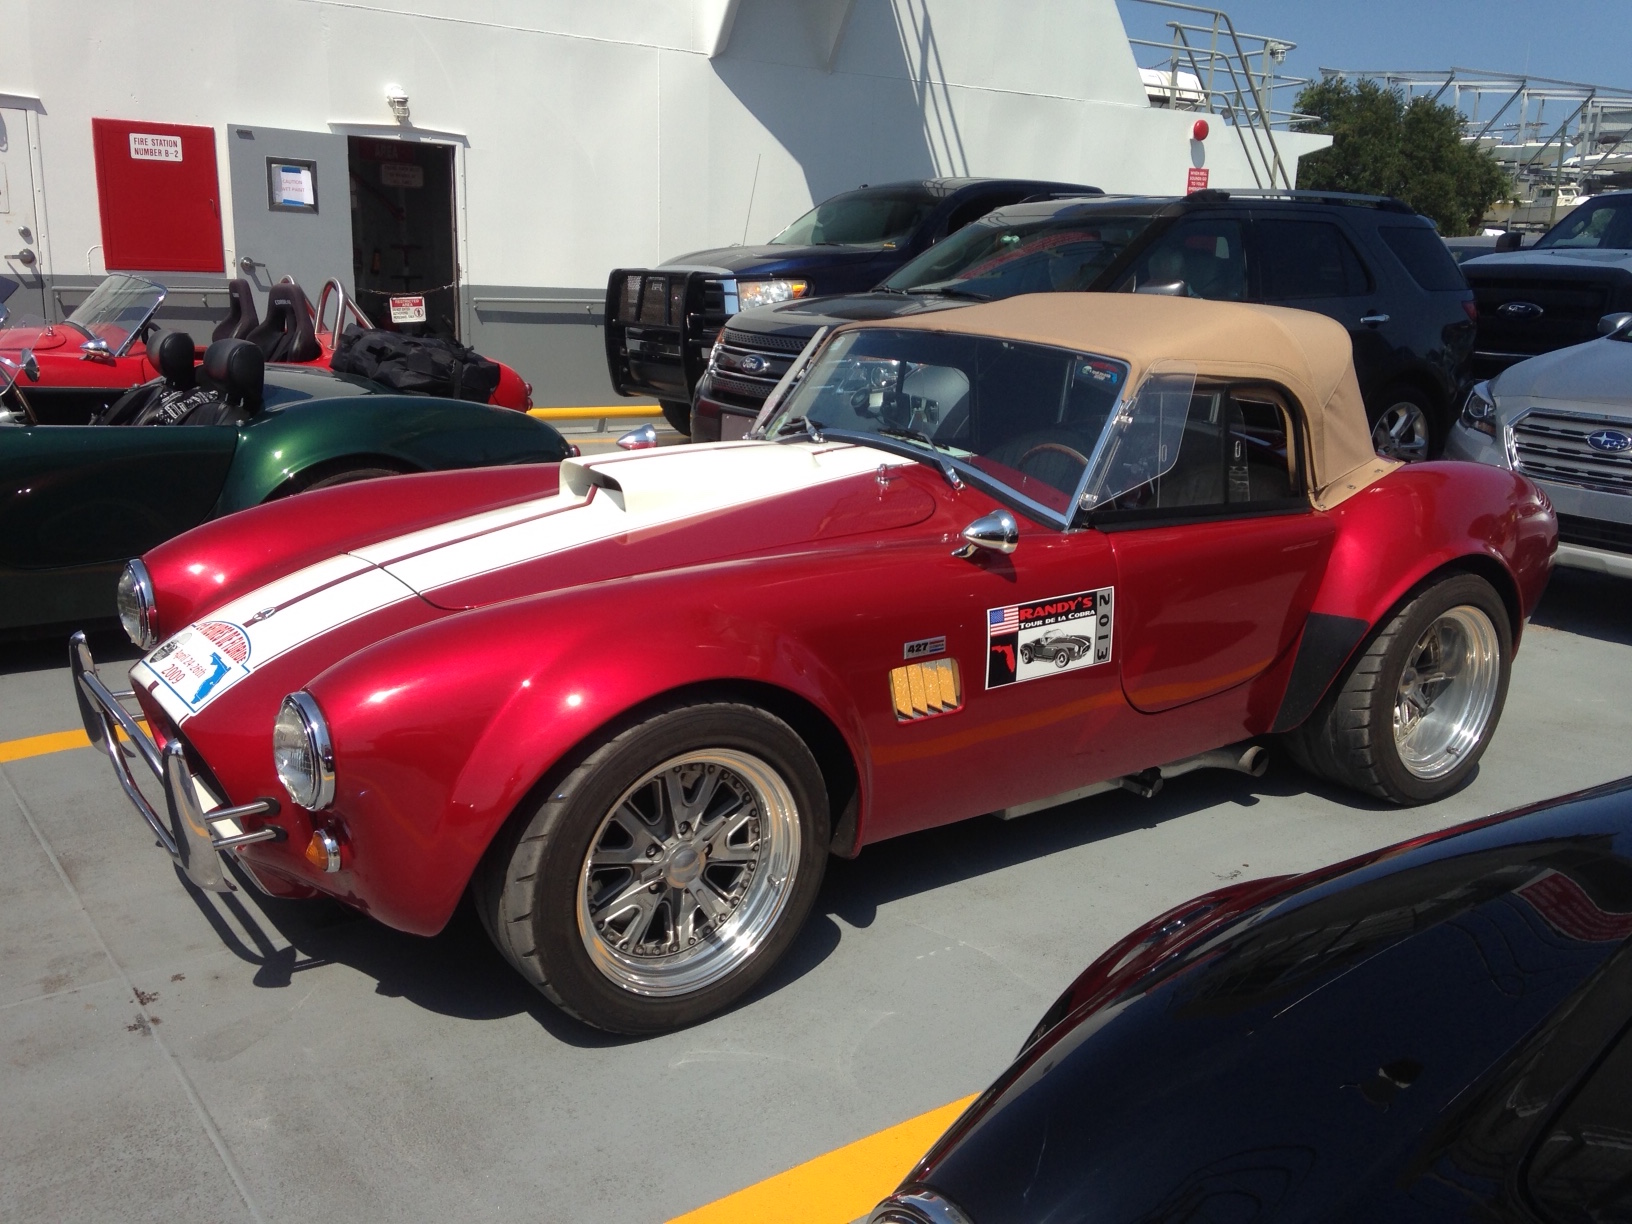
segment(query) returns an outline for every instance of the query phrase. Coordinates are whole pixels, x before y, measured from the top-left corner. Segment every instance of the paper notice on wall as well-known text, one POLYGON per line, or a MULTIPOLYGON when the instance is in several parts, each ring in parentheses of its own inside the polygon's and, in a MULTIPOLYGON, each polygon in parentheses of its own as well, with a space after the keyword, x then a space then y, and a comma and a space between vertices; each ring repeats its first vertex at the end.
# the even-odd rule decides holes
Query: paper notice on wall
POLYGON ((1186 193, 1188 194, 1207 189, 1209 178, 1209 170, 1205 167, 1191 167, 1187 173, 1186 193))
POLYGON ((400 162, 381 162, 380 167, 381 184, 385 186, 417 189, 424 187, 424 169, 419 165, 400 162))
POLYGON ((133 159, 181 162, 183 158, 181 139, 177 136, 131 132, 129 136, 130 155, 133 159))
POLYGON ((277 202, 283 206, 310 207, 316 203, 313 175, 311 168, 300 165, 279 165, 277 169, 277 202))
POLYGON ((396 323, 422 323, 427 320, 424 296, 392 296, 389 300, 391 322, 396 323))

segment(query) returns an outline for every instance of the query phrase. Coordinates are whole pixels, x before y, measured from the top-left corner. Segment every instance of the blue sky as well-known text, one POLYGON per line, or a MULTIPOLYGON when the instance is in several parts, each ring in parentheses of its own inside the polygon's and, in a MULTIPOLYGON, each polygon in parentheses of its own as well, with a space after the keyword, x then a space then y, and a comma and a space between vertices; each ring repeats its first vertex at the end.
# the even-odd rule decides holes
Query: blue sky
MULTIPOLYGON (((1632 0, 1475 0, 1211 0, 1231 17, 1238 31, 1286 39, 1297 44, 1283 68, 1289 76, 1318 77, 1320 67, 1359 69, 1443 69, 1455 65, 1510 72, 1522 72, 1632 90, 1632 0)), ((1116 0, 1130 36, 1168 40, 1167 21, 1177 18, 1204 25, 1208 19, 1130 0, 1116 0)), ((1136 57, 1143 64, 1153 63, 1151 49, 1135 47, 1136 57)))

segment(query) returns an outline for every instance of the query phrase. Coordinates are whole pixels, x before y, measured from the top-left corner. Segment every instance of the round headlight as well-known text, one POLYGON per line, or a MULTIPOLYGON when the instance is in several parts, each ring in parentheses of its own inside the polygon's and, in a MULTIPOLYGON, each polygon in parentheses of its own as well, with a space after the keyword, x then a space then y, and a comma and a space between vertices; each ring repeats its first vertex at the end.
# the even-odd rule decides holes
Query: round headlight
POLYGON ((139 558, 128 562, 118 582, 116 596, 116 607, 121 624, 131 641, 143 651, 150 650, 158 641, 158 617, 152 582, 148 570, 139 558))
POLYGON ((309 810, 319 810, 328 807, 334 799, 335 780, 332 744, 326 722, 314 699, 303 690, 285 697, 274 725, 273 736, 274 765, 278 778, 296 804, 309 810))

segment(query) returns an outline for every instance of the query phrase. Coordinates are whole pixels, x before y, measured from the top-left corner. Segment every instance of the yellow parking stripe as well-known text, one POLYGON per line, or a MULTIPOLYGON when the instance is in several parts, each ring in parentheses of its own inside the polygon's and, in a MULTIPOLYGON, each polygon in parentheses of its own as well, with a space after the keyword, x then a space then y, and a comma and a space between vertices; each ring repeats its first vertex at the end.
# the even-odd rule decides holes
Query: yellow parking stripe
MULTIPOLYGON (((89 738, 82 729, 49 733, 0 742, 0 763, 23 759, 90 746, 89 738)), ((139 724, 145 728, 145 722, 138 720, 139 724)))
POLYGON ((657 404, 642 405, 593 406, 577 407, 539 407, 528 409, 528 415, 547 420, 561 420, 611 418, 643 418, 662 419, 662 410, 657 404))
POLYGON ((826 1154, 669 1221, 669 1224, 848 1224, 864 1216, 897 1186, 906 1173, 975 1098, 970 1096, 903 1122, 826 1154))

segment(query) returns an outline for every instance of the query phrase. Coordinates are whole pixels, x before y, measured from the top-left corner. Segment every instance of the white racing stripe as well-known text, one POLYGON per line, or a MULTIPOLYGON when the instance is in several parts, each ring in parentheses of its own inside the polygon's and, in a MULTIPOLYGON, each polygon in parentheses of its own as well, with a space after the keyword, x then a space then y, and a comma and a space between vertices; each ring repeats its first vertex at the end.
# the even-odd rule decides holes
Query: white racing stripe
POLYGON ((132 682, 152 691, 167 714, 180 724, 267 662, 349 622, 397 602, 471 578, 633 532, 660 527, 912 461, 847 444, 833 446, 732 442, 563 462, 558 494, 464 517, 343 553, 279 578, 220 607, 169 640, 131 670, 132 682), (204 685, 173 687, 153 669, 157 659, 191 651, 206 669, 213 662, 223 674, 204 685), (235 666, 214 653, 209 640, 194 631, 211 621, 239 628, 249 644, 248 657, 235 666))

